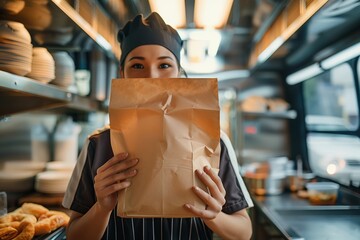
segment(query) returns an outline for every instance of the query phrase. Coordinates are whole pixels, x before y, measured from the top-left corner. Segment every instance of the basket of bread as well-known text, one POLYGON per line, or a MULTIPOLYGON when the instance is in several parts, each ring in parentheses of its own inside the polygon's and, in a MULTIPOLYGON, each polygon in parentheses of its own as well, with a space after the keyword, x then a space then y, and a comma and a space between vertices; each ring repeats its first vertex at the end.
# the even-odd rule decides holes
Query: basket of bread
POLYGON ((5 215, 0 217, 0 240, 25 240, 32 239, 37 236, 48 234, 52 232, 61 227, 66 227, 69 221, 69 217, 66 213, 59 211, 50 210, 43 206, 38 204, 32 203, 23 203, 21 207, 5 215))

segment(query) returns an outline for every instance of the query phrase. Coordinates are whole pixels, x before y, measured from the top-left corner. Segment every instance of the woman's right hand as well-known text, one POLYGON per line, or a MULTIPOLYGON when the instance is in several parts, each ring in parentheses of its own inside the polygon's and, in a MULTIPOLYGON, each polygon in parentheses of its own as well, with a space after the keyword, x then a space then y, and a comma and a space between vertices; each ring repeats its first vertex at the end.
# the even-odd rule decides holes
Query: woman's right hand
POLYGON ((97 174, 94 179, 95 183, 94 184, 95 191, 98 203, 103 210, 109 212, 115 208, 117 201, 118 192, 130 186, 130 182, 129 178, 133 177, 137 174, 137 170, 133 168, 138 163, 138 159, 128 159, 128 153, 121 153, 116 155, 108 161, 97 170, 97 174))

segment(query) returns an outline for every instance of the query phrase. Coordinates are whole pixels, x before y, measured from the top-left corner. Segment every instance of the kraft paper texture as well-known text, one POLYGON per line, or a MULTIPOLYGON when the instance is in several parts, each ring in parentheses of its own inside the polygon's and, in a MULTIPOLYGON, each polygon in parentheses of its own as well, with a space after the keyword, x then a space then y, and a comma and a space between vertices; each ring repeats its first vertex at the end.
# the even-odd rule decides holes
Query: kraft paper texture
POLYGON ((114 154, 128 152, 130 158, 135 157, 139 159, 137 175, 131 179, 132 185, 119 193, 117 214, 123 217, 192 217, 193 215, 182 206, 186 203, 190 203, 205 210, 205 205, 193 192, 192 187, 197 186, 205 190, 205 186, 196 178, 195 169, 202 169, 207 165, 218 170, 220 155, 220 120, 217 79, 201 79, 179 78, 164 79, 138 78, 114 79, 112 83, 109 111, 110 115, 111 143, 114 154))

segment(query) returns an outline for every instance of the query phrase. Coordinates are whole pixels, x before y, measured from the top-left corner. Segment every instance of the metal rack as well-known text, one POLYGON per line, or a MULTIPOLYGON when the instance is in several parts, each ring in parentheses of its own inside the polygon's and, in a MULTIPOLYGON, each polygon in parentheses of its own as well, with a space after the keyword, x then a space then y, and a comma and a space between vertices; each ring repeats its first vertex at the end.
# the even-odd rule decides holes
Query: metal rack
POLYGON ((245 112, 243 111, 240 113, 244 116, 249 117, 261 117, 272 118, 289 119, 295 119, 297 116, 297 112, 294 110, 287 110, 289 111, 281 112, 245 112))
POLYGON ((245 164, 251 162, 263 161, 271 157, 278 156, 289 156, 288 126, 288 120, 293 120, 297 118, 297 113, 294 109, 281 112, 273 112, 269 111, 261 112, 238 111, 238 134, 239 138, 237 151, 241 164, 245 164))
POLYGON ((67 1, 63 0, 51 0, 53 1, 49 1, 49 6, 52 12, 53 11, 60 11, 69 18, 75 27, 82 32, 89 38, 93 41, 106 53, 108 57, 113 58, 115 58, 114 52, 110 43, 93 28, 84 18, 80 16, 80 15, 67 1))
POLYGON ((3 117, 7 115, 32 110, 37 110, 61 107, 66 107, 77 110, 86 111, 105 110, 105 107, 101 101, 79 96, 66 90, 56 86, 39 82, 26 77, 19 76, 2 71, 0 71, 0 116, 3 117))
MULTIPOLYGON (((49 109, 64 108, 72 110, 88 112, 95 111, 107 111, 106 101, 97 100, 93 97, 83 97, 71 92, 66 89, 50 84, 44 84, 38 81, 26 77, 20 76, 0 70, 0 119, 4 119, 8 115, 28 111, 49 109)), ((74 28, 74 30, 79 37, 76 42, 85 46, 74 46, 74 42, 66 46, 45 46, 51 49, 64 50, 80 48, 86 48, 86 43, 96 44, 110 59, 116 60, 112 45, 100 34, 65 0, 53 0, 48 3, 49 10, 54 14, 58 16, 60 15, 67 19, 74 28)))

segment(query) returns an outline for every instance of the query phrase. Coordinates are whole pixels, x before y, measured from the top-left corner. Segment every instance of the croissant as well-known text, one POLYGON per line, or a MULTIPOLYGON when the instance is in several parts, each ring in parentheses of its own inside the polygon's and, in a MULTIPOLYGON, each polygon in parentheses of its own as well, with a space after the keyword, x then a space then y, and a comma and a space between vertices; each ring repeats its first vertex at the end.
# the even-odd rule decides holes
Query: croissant
POLYGON ((70 217, 64 212, 53 210, 51 210, 46 213, 42 215, 38 218, 38 221, 43 220, 43 219, 48 218, 55 215, 59 215, 63 217, 65 221, 65 225, 64 225, 65 227, 68 223, 70 219, 70 217))
POLYGON ((29 221, 23 220, 20 225, 18 231, 21 233, 11 240, 30 240, 34 237, 35 233, 35 228, 34 223, 33 223, 29 221))
POLYGON ((23 203, 21 207, 14 211, 16 212, 28 214, 34 215, 37 219, 38 218, 43 214, 47 213, 50 210, 41 205, 33 203, 23 203))
POLYGON ((41 205, 32 203, 24 203, 21 207, 12 212, 0 217, 0 240, 28 240, 32 239, 36 235, 40 235, 50 233, 58 228, 63 226, 67 226, 70 218, 66 213, 58 211, 52 211, 46 208, 41 205))
POLYGON ((35 224, 35 235, 40 235, 49 233, 64 225, 65 223, 65 219, 60 215, 53 215, 53 216, 46 218, 43 219, 39 221, 35 224))
POLYGON ((17 222, 21 222, 25 221, 27 222, 36 223, 37 220, 35 216, 28 214, 12 212, 0 217, 0 224, 5 223, 17 222))
POLYGON ((9 240, 14 238, 18 233, 17 229, 14 228, 10 226, 6 226, 8 227, 4 227, 0 229, 0 240, 9 240))

